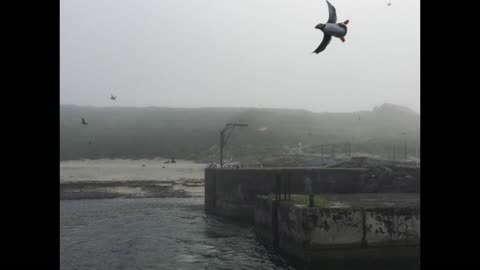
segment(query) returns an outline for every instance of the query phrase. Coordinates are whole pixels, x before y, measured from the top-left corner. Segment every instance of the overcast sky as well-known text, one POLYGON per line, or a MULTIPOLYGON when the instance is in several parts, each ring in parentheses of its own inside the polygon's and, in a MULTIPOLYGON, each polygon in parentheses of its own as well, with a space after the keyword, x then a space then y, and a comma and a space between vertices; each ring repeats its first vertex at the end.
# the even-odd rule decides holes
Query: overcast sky
POLYGON ((392 5, 387 7, 388 0, 329 0, 336 7, 338 22, 350 19, 345 44, 335 37, 325 51, 317 55, 312 53, 322 40, 324 33, 314 28, 316 24, 327 22, 328 10, 325 0, 61 0, 60 58, 61 62, 60 104, 107 106, 225 107, 257 107, 305 109, 317 112, 348 112, 362 110, 371 110, 374 106, 389 103, 407 106, 419 113, 420 107, 420 0, 392 0, 392 5), (119 96, 115 102, 109 99, 111 93, 119 96))

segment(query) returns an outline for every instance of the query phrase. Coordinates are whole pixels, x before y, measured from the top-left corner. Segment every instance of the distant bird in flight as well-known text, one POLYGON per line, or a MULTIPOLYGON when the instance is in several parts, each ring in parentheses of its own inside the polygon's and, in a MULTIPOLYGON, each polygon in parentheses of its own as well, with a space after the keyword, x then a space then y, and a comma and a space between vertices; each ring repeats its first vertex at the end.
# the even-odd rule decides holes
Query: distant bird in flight
POLYGON ((348 20, 342 23, 336 23, 337 19, 336 12, 335 8, 329 3, 331 2, 326 1, 328 5, 329 13, 329 18, 326 24, 321 23, 317 24, 315 28, 321 30, 324 34, 322 42, 314 52, 317 54, 323 51, 331 41, 332 36, 336 37, 342 40, 342 42, 345 42, 345 38, 344 38, 347 33, 347 28, 348 20))
POLYGON ((110 99, 112 100, 116 100, 116 96, 113 95, 112 94, 110 99))
POLYGON ((387 6, 391 6, 391 2, 388 2, 387 6))
POLYGON ((82 118, 82 124, 84 125, 88 125, 88 123, 84 120, 86 119, 82 118))

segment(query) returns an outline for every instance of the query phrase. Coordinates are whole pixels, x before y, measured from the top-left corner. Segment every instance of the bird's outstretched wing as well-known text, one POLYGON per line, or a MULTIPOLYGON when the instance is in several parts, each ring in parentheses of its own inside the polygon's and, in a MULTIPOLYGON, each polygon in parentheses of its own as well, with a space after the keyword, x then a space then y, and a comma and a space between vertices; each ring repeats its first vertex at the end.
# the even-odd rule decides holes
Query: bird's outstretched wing
POLYGON ((337 19, 336 12, 336 10, 334 6, 330 4, 331 3, 327 1, 329 12, 329 18, 327 22, 328 23, 336 23, 337 19))
POLYGON ((324 35, 323 39, 321 43, 318 47, 318 48, 313 52, 317 54, 323 51, 327 46, 330 42, 332 38, 332 36, 330 35, 324 34, 324 35))

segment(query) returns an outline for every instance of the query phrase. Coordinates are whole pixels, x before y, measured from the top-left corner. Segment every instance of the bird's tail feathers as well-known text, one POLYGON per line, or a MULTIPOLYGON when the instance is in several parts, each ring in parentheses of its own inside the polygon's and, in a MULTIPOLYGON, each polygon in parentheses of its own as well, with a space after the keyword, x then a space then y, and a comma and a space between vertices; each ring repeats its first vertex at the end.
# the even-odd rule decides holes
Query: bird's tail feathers
POLYGON ((346 21, 342 23, 346 25, 349 23, 349 20, 346 20, 346 21))

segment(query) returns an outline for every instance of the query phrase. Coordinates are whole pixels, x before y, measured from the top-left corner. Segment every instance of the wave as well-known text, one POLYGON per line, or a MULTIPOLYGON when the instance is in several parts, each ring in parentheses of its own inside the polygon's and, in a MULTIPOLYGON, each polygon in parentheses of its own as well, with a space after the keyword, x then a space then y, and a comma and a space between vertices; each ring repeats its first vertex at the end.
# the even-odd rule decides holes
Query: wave
POLYGON ((178 198, 203 197, 204 180, 191 180, 175 181, 134 180, 128 181, 92 181, 60 182, 60 200, 102 199, 119 198, 178 198))

